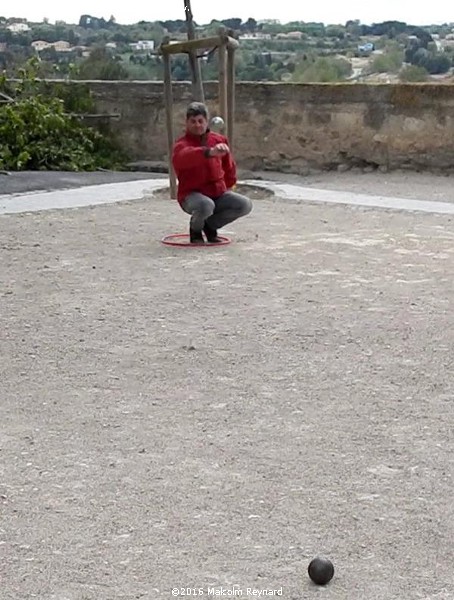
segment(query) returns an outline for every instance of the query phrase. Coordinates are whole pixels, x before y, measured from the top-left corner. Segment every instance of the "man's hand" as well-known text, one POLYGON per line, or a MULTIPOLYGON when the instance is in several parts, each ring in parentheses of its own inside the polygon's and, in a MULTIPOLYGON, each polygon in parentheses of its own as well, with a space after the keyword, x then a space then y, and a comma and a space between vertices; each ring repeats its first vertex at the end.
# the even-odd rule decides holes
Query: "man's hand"
POLYGON ((209 156, 213 157, 218 156, 223 156, 229 153, 230 151, 229 147, 227 144, 223 143, 219 143, 214 146, 214 147, 210 148, 209 152, 209 156))

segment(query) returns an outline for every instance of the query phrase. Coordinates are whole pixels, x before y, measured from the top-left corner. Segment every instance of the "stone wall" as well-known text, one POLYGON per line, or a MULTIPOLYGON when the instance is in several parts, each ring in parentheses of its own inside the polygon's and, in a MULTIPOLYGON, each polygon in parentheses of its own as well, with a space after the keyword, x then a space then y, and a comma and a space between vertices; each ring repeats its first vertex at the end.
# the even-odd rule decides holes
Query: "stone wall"
MULTIPOLYGON (((383 170, 400 168, 449 172, 454 170, 454 86, 438 84, 327 84, 241 83, 236 84, 236 113, 234 149, 238 163, 245 169, 271 169, 304 174, 315 169, 379 168, 383 170)), ((120 82, 88 81, 99 113, 119 114, 119 118, 109 119, 111 129, 119 138, 133 160, 167 161, 167 143, 162 82, 120 82)), ((175 133, 179 135, 183 131, 185 106, 191 99, 189 84, 173 84, 175 133)), ((217 84, 209 81, 205 85, 206 101, 214 115, 217 110, 217 84)))

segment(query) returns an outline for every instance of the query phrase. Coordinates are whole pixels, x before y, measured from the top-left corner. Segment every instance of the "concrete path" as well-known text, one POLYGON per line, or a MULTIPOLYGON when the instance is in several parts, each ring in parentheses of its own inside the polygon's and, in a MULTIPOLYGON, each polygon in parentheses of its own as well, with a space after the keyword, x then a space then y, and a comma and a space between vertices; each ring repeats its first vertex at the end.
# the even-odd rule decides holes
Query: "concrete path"
POLYGON ((388 209, 418 211, 445 214, 454 214, 454 203, 428 201, 424 201, 410 198, 391 197, 369 194, 311 188, 299 185, 291 184, 251 180, 243 183, 254 185, 262 185, 273 191, 279 197, 283 199, 288 199, 292 201, 326 203, 352 205, 376 208, 384 208, 388 209))
MULTIPOLYGON (((93 185, 82 185, 81 177, 72 179, 72 189, 65 189, 67 177, 56 179, 52 182, 58 189, 51 191, 37 191, 5 194, 0 196, 0 214, 10 214, 62 208, 71 208, 125 201, 138 200, 158 189, 167 185, 167 178, 160 176, 147 180, 142 174, 138 180, 102 183, 110 175, 102 173, 102 180, 99 175, 95 174, 100 182, 93 185)), ((265 187, 271 190, 281 199, 299 202, 314 202, 352 205, 399 210, 406 210, 445 214, 454 214, 454 193, 452 203, 448 201, 440 202, 399 196, 399 197, 354 192, 346 190, 322 189, 305 186, 303 178, 300 184, 261 179, 243 180, 245 184, 265 187)), ((38 178, 38 190, 44 183, 38 178)), ((129 178, 134 175, 126 174, 129 178)))

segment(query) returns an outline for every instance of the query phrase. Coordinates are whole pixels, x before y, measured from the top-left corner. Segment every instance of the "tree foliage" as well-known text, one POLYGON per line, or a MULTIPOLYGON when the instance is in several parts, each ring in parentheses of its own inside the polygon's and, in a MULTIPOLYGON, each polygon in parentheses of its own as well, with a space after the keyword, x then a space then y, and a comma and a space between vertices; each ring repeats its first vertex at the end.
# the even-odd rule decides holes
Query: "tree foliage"
POLYGON ((107 168, 119 167, 122 159, 121 154, 111 141, 96 130, 83 126, 77 118, 68 113, 65 105, 70 104, 69 99, 58 96, 58 90, 46 94, 44 84, 36 78, 36 59, 29 62, 20 74, 20 80, 12 84, 6 80, 5 76, 0 77, 0 91, 12 97, 13 101, 0 105, 0 168, 12 170, 66 170, 71 171, 94 170, 100 167, 107 168))
POLYGON ((439 52, 435 49, 427 49, 417 43, 413 43, 405 50, 405 61, 412 65, 422 67, 430 74, 438 74, 445 73, 452 67, 452 61, 449 55, 443 52, 439 52))
POLYGON ((93 80, 121 80, 128 79, 128 71, 120 62, 116 61, 106 49, 102 47, 94 49, 90 54, 80 65, 78 69, 77 76, 78 79, 93 80))
POLYGON ((316 57, 315 59, 305 58, 296 65, 292 80, 298 82, 336 82, 345 80, 352 73, 352 69, 350 61, 341 58, 321 57, 316 57))

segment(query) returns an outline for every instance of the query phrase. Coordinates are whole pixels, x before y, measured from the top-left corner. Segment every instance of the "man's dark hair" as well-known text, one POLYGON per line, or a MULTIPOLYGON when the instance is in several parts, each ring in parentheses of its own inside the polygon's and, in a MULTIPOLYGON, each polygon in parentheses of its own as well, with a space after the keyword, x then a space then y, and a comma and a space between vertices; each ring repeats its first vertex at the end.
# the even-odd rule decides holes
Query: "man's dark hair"
POLYGON ((192 102, 188 107, 186 113, 186 118, 192 117, 200 115, 205 116, 203 117, 208 118, 208 110, 205 104, 201 102, 192 102))

